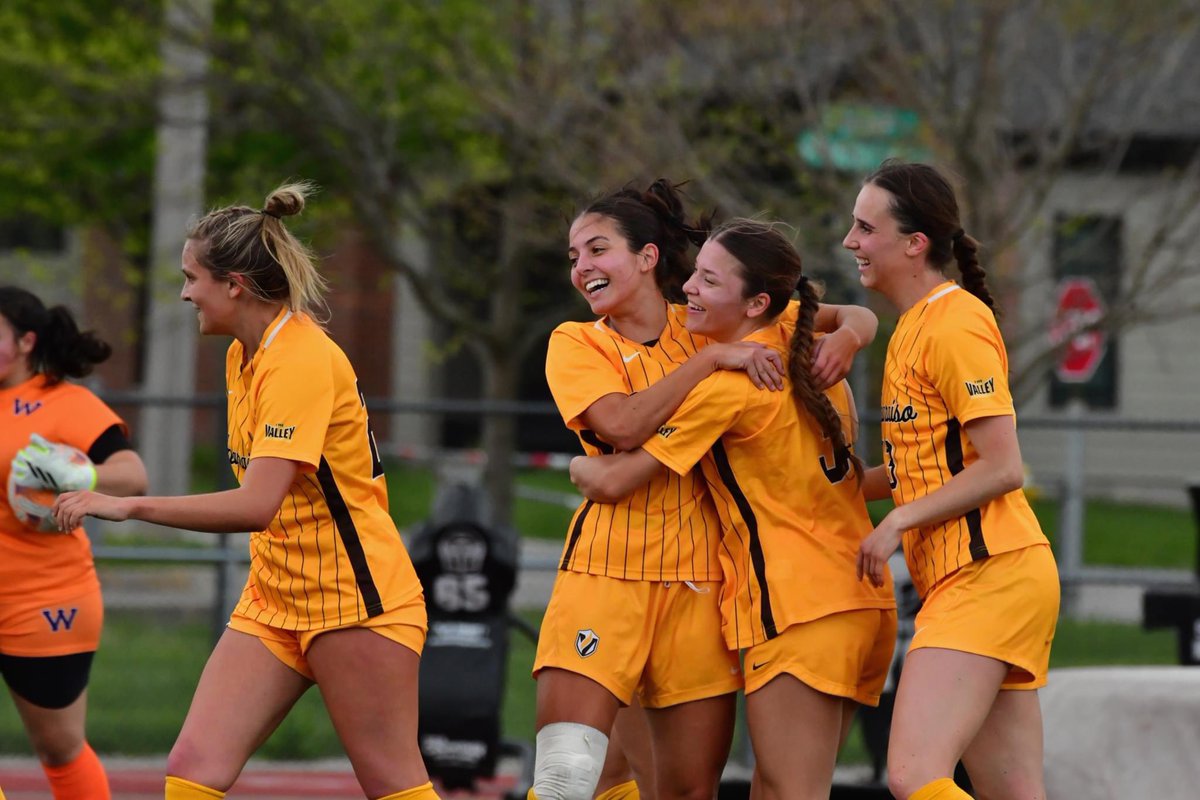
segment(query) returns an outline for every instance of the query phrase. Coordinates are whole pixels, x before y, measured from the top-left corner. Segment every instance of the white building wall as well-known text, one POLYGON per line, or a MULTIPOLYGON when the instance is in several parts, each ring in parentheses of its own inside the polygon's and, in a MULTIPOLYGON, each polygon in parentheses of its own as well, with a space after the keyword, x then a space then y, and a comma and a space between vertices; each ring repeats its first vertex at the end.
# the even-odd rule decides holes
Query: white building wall
MULTIPOLYGON (((1028 234, 1021 246, 1026 261, 1019 313, 1023 327, 1048 318, 1055 302, 1050 263, 1054 249, 1050 222, 1057 213, 1100 213, 1122 218, 1122 297, 1126 299, 1153 234, 1164 220, 1169 221, 1168 233, 1188 239, 1200 220, 1197 209, 1184 213, 1167 207, 1176 185, 1159 178, 1144 176, 1078 177, 1063 180, 1050 199, 1044 219, 1049 222, 1028 234)), ((1122 334, 1119 338, 1117 408, 1089 413, 1103 418, 1200 422, 1200 314, 1182 318, 1164 318, 1156 324, 1141 325, 1122 334)), ((1091 431, 1086 434, 1086 483, 1089 494, 1183 505, 1187 504, 1186 485, 1200 482, 1200 432, 1125 431, 1091 431)), ((1035 481, 1053 489, 1063 472, 1066 433, 1030 426, 1021 430, 1022 451, 1035 481)), ((1168 248, 1149 264, 1149 278, 1182 268, 1186 275, 1172 282, 1158 300, 1165 304, 1200 303, 1200 258, 1193 247, 1168 248)), ((1048 383, 1019 408, 1022 417, 1065 415, 1065 411, 1048 408, 1048 383)), ((1030 356, 1027 351, 1014 355, 1014 364, 1030 356)))

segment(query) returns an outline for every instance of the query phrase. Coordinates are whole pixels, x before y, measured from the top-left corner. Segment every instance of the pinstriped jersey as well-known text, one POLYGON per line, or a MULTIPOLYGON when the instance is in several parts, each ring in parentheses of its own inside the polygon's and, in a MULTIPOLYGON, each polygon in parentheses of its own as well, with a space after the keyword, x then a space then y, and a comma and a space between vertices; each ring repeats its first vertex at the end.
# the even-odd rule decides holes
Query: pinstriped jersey
MULTIPOLYGON (((894 501, 901 505, 931 493, 979 458, 962 426, 973 420, 993 416, 1016 417, 1008 383, 1008 356, 992 311, 980 300, 950 281, 937 287, 902 315, 888 345, 882 392, 882 432, 885 463, 894 501)), ((918 591, 923 597, 938 581, 973 560, 1047 541, 1022 491, 1015 490, 945 522, 905 532, 903 542, 907 563, 918 591)))
MULTIPOLYGON (((811 416, 797 407, 789 382, 781 392, 758 391, 743 372, 717 372, 702 381, 644 449, 678 475, 689 473, 700 463, 722 524, 723 535, 720 556, 724 577, 721 602, 723 634, 730 649, 750 647, 773 638, 789 626, 850 609, 896 607, 890 574, 880 589, 856 578, 855 561, 860 542, 873 529, 847 452, 837 453, 811 416)), ((791 328, 775 324, 746 337, 786 352, 791 328)), ((850 430, 850 401, 844 382, 826 392, 850 430)))
MULTIPOLYGON (((560 566, 564 570, 624 579, 656 581, 720 579, 717 549, 721 530, 699 470, 684 474, 662 472, 625 500, 612 504, 586 501, 574 512, 560 566)), ((667 304, 667 325, 656 341, 644 344, 625 339, 603 321, 562 323, 551 335, 546 359, 546 377, 557 406, 568 427, 577 433, 588 456, 614 452, 611 446, 585 427, 579 416, 601 397, 614 393, 628 395, 645 389, 674 370, 708 342, 702 337, 693 337, 685 328, 685 307, 667 304)))
MULTIPOLYGON (((14 387, 0 390, 0 486, 6 486, 13 456, 29 443, 31 434, 37 433, 51 441, 69 444, 87 453, 104 432, 114 425, 125 426, 117 414, 85 387, 65 381, 50 386, 40 374, 14 387)), ((0 496, 0 599, 35 600, 46 592, 62 597, 62 586, 82 594, 99 587, 89 541, 82 527, 64 535, 40 533, 27 529, 14 517, 5 496, 0 496)))
POLYGON ((228 457, 239 483, 252 459, 267 456, 297 461, 301 469, 268 529, 250 534, 251 572, 235 612, 267 625, 290 630, 312 630, 346 624, 376 616, 404 604, 422 591, 413 567, 388 510, 385 480, 353 368, 341 349, 309 317, 284 310, 269 325, 256 352, 243 364, 243 345, 235 339, 227 352, 226 375, 228 394, 228 457))

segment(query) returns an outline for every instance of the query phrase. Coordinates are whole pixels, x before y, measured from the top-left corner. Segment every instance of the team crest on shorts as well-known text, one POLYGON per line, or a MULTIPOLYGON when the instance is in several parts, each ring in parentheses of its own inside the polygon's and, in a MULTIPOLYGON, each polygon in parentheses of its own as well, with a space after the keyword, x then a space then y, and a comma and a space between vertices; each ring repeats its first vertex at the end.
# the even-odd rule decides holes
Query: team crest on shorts
POLYGON ((583 629, 578 631, 575 644, 576 649, 579 655, 584 658, 588 657, 595 653, 599 642, 599 638, 597 634, 590 629, 583 629))

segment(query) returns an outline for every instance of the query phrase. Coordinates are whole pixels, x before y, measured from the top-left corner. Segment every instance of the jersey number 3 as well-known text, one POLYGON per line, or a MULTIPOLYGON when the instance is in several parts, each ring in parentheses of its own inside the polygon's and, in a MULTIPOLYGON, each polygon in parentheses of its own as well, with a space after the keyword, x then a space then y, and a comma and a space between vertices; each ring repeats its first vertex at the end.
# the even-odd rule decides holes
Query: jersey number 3
POLYGON ((894 447, 886 438, 883 443, 885 454, 887 473, 890 488, 894 490, 898 484, 896 473, 896 466, 894 456, 894 447))

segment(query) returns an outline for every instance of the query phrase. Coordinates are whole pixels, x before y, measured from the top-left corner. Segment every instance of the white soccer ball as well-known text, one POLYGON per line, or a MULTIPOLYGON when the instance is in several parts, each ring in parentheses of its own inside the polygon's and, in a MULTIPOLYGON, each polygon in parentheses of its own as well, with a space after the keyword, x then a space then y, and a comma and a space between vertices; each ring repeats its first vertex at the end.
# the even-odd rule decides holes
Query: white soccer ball
MULTIPOLYGON (((25 526, 31 530, 42 533, 61 533, 51 512, 58 493, 52 489, 46 487, 36 476, 29 474, 22 478, 18 477, 19 470, 10 468, 7 484, 7 496, 9 505, 15 517, 25 526)), ((59 444, 57 446, 68 452, 71 462, 82 465, 92 465, 91 461, 85 453, 71 446, 59 444)))

